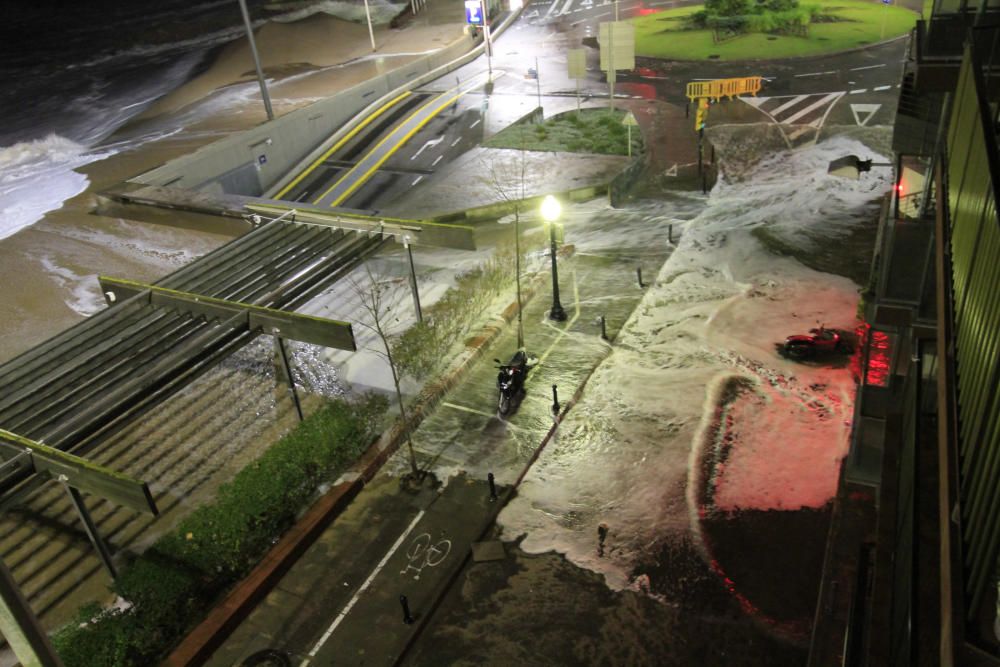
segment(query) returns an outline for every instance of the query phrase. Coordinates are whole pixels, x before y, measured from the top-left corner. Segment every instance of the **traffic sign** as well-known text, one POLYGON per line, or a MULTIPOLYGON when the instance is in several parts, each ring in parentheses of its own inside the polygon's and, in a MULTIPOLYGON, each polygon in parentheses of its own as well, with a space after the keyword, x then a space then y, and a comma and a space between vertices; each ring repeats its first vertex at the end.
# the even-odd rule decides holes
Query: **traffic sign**
POLYGON ((481 4, 480 0, 465 0, 465 5, 466 19, 468 24, 479 25, 483 24, 482 4, 481 4))
POLYGON ((631 111, 627 111, 621 123, 626 126, 638 126, 638 123, 635 117, 631 111))
POLYGON ((612 69, 612 64, 614 70, 630 70, 635 68, 635 49, 634 26, 630 23, 622 21, 618 22, 601 22, 599 28, 600 62, 601 70, 608 71, 612 69))

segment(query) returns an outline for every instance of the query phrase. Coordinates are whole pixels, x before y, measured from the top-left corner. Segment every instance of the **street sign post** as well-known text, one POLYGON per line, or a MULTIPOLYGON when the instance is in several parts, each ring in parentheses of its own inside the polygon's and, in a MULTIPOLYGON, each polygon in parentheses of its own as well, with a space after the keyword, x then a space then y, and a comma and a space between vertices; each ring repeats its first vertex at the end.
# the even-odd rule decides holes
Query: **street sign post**
POLYGON ((586 55, 584 49, 581 48, 577 49, 570 49, 567 54, 568 76, 576 80, 577 109, 579 114, 580 108, 579 79, 586 77, 586 55))
POLYGON ((600 64, 601 70, 606 71, 609 85, 610 109, 614 111, 614 86, 617 69, 635 69, 635 48, 634 27, 631 23, 614 21, 616 22, 601 22, 599 28, 600 64))

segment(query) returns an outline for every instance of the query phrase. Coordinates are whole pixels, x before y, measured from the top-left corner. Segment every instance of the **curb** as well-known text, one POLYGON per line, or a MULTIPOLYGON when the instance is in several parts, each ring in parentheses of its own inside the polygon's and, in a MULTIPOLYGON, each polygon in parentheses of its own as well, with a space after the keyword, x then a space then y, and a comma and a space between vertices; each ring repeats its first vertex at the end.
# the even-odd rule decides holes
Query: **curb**
POLYGON ((912 34, 912 29, 906 33, 887 39, 863 46, 855 47, 834 52, 778 58, 744 59, 740 60, 719 60, 697 59, 663 58, 636 55, 636 60, 646 60, 661 63, 675 62, 688 64, 701 63, 724 64, 731 65, 768 63, 786 60, 802 61, 814 58, 823 58, 867 50, 873 47, 884 46, 903 39, 908 39, 912 34))

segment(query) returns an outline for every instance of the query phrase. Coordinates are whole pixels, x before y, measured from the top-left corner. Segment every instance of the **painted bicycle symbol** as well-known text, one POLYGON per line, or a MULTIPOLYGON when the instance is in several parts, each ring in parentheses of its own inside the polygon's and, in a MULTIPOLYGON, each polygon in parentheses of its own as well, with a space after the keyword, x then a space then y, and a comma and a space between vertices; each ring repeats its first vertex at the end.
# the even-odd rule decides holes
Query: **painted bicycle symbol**
POLYGON ((450 552, 451 546, 451 541, 447 539, 442 539, 433 544, 430 533, 423 533, 414 538, 406 552, 408 560, 407 566, 400 572, 401 576, 408 574, 411 570, 415 572, 413 579, 418 580, 422 571, 425 567, 434 567, 441 563, 450 552))

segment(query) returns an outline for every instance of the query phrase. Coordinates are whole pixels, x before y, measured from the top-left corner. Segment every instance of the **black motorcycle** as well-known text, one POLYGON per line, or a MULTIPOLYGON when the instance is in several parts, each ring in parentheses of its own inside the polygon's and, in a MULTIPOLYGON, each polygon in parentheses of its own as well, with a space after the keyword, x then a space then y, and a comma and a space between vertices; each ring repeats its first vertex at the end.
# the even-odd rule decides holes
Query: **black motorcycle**
POLYGON ((498 359, 494 359, 499 370, 497 378, 498 398, 498 411, 500 415, 508 415, 516 399, 524 392, 524 384, 528 369, 528 358, 524 351, 518 350, 506 365, 502 364, 498 359))

